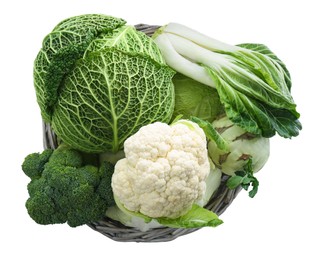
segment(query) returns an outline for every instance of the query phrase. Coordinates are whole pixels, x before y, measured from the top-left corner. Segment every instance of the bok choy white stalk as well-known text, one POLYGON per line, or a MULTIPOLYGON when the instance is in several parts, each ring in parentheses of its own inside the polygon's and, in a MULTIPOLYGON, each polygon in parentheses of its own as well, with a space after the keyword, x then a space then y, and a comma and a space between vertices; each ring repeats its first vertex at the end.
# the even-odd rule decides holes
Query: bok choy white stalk
POLYGON ((280 59, 263 44, 242 44, 235 46, 221 42, 180 24, 171 23, 157 30, 153 37, 169 66, 184 75, 209 86, 216 88, 221 102, 229 119, 236 124, 251 133, 265 137, 272 137, 276 132, 281 136, 287 138, 297 136, 302 127, 298 119, 300 115, 296 110, 296 105, 290 93, 291 83, 290 75, 286 67, 280 59))

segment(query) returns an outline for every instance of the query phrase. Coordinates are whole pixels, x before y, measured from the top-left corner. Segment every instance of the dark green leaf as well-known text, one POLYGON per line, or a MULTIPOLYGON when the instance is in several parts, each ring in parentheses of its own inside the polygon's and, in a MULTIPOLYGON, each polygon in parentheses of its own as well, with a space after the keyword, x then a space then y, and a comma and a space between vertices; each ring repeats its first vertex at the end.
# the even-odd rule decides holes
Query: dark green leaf
POLYGON ((240 185, 241 185, 242 181, 242 177, 240 176, 239 176, 235 175, 237 176, 233 176, 227 181, 227 185, 230 189, 234 189, 240 185))
POLYGON ((255 176, 253 174, 252 163, 252 159, 250 158, 247 163, 244 167, 242 171, 237 171, 234 176, 231 176, 228 180, 226 184, 229 189, 234 189, 240 186, 245 190, 247 190, 251 187, 253 188, 249 191, 249 195, 252 199, 255 196, 258 190, 259 182, 255 176))
MULTIPOLYGON (((229 84, 218 75, 219 73, 209 69, 207 71, 215 82, 221 101, 224 105, 225 111, 229 119, 248 132, 268 138, 274 136, 276 132, 282 137, 289 138, 293 136, 297 136, 302 128, 301 124, 298 120, 298 115, 295 111, 291 112, 290 109, 282 108, 277 108, 263 102, 247 95, 229 84)), ((246 81, 245 85, 249 85, 250 83, 246 81)), ((235 74, 232 80, 235 80, 235 74)), ((268 100, 272 100, 269 96, 268 100)), ((242 83, 237 82, 238 85, 242 83)))
POLYGON ((238 45, 244 49, 233 52, 221 52, 221 54, 230 56, 231 63, 221 67, 207 66, 203 66, 213 81, 217 90, 226 113, 229 119, 247 131, 259 135, 266 137, 272 137, 276 132, 281 136, 287 138, 297 136, 302 127, 298 119, 300 115, 296 110, 296 106, 290 92, 291 82, 289 73, 284 64, 264 45, 252 44, 238 45))

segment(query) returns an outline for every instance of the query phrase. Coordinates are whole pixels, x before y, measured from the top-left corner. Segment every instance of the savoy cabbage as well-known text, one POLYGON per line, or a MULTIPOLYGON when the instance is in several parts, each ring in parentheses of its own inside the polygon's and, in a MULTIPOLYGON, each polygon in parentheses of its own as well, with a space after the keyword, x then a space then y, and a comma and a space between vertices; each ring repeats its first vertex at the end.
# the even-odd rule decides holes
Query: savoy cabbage
POLYGON ((124 140, 134 133, 142 126, 156 121, 167 122, 171 119, 174 107, 174 89, 172 78, 175 72, 167 66, 156 44, 145 34, 137 31, 133 26, 126 25, 124 20, 108 16, 92 14, 73 17, 62 22, 54 28, 52 32, 45 37, 42 47, 35 61, 34 70, 34 79, 37 96, 43 119, 52 125, 53 129, 61 140, 79 150, 92 153, 115 152, 122 149, 124 140))

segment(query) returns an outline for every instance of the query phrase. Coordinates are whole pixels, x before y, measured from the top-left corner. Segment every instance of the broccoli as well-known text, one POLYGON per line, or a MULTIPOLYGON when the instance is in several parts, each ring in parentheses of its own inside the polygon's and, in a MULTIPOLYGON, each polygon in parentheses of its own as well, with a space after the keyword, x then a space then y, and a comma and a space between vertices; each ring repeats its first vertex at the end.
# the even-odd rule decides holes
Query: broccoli
POLYGON ((41 173, 43 170, 44 165, 47 163, 50 157, 53 152, 53 150, 49 149, 44 151, 40 154, 38 153, 33 153, 27 156, 22 166, 22 169, 26 175, 32 179, 39 178, 41 175, 41 173))
POLYGON ((101 173, 102 178, 98 187, 97 191, 99 194, 101 198, 106 199, 108 206, 114 206, 115 204, 114 198, 111 185, 111 181, 114 170, 114 165, 108 162, 104 162, 100 167, 99 170, 100 175, 101 173))
POLYGON ((26 202, 26 206, 28 213, 33 220, 39 224, 45 225, 50 224, 67 223, 69 226, 74 227, 102 219, 105 215, 107 208, 115 204, 111 187, 111 177, 114 170, 114 166, 108 162, 104 162, 99 166, 88 164, 90 158, 86 161, 84 155, 80 152, 61 144, 56 150, 45 150, 41 154, 37 153, 31 154, 26 157, 22 165, 22 170, 31 180, 27 187, 30 196, 26 202))

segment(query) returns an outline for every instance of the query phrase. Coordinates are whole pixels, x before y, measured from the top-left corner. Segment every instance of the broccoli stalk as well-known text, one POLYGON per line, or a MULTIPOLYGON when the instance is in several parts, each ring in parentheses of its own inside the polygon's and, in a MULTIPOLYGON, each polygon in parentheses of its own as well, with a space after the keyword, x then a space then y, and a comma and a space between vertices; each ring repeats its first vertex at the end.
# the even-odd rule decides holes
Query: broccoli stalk
POLYGON ((74 227, 102 219, 105 215, 107 208, 115 204, 111 187, 111 177, 115 167, 108 162, 102 162, 100 166, 90 164, 90 157, 86 159, 85 155, 75 150, 64 145, 60 145, 56 150, 45 150, 41 154, 37 153, 31 154, 26 157, 22 166, 23 171, 31 180, 28 186, 29 198, 26 202, 26 207, 31 218, 39 224, 47 225, 48 224, 67 223, 69 226, 74 227))

